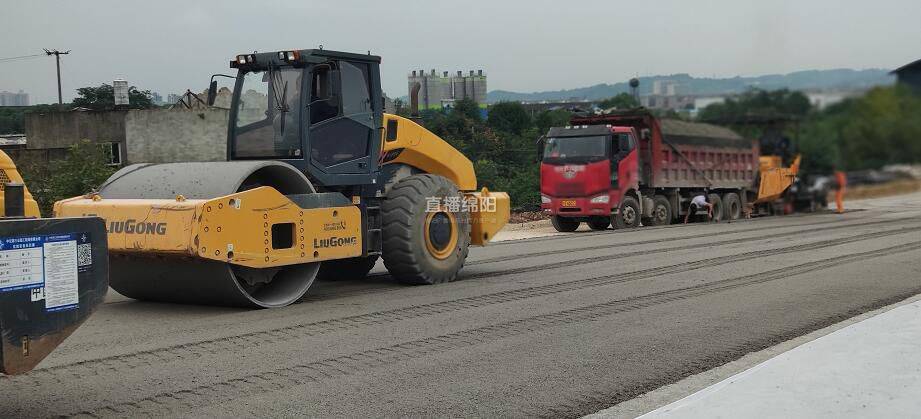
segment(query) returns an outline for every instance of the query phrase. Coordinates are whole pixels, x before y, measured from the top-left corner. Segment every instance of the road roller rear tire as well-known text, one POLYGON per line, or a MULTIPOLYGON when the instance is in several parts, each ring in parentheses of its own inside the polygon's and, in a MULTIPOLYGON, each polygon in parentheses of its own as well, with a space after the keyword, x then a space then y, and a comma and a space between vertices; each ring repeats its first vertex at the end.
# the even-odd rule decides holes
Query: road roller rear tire
POLYGON ((407 176, 395 184, 388 192, 382 206, 383 230, 383 261, 389 272, 397 281, 409 284, 432 284, 448 282, 455 280, 467 257, 470 240, 470 227, 469 214, 459 204, 464 200, 456 185, 444 177, 428 174, 407 176), (428 211, 431 206, 429 200, 438 199, 438 211, 428 211))
POLYGON ((374 256, 350 258, 344 259, 325 261, 321 263, 318 275, 318 279, 324 281, 353 280, 357 280, 364 279, 375 265, 380 256, 374 255, 374 256))

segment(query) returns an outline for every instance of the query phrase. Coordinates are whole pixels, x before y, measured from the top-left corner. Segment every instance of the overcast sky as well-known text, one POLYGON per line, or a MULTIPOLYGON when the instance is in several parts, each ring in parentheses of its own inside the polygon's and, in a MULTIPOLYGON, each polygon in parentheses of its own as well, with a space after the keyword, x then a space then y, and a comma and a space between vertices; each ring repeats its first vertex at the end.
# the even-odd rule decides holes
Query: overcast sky
POLYGON ((27 91, 34 104, 57 101, 53 57, 6 61, 2 58, 42 53, 42 47, 73 51, 61 60, 65 101, 73 97, 75 88, 123 78, 141 88, 166 94, 184 92, 187 87, 203 91, 211 74, 229 71, 227 64, 237 53, 314 47, 381 54, 384 91, 394 97, 406 95, 406 73, 414 69, 446 71, 484 69, 489 76, 489 90, 540 91, 618 82, 633 76, 681 73, 722 77, 783 73, 808 69, 855 68, 894 68, 921 57, 921 0, 814 0, 786 1, 704 0, 614 1, 469 0, 456 2, 422 1, 257 1, 126 0, 88 1, 0 0, 3 26, 0 41, 0 90, 27 91))

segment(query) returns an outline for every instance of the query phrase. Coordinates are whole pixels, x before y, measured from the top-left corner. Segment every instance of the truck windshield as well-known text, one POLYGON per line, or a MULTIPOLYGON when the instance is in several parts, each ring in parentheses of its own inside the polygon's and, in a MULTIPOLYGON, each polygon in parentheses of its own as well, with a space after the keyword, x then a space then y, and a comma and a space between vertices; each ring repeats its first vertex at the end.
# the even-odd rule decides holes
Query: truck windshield
POLYGON ((301 156, 301 145, 299 139, 299 128, 300 108, 298 104, 301 88, 302 69, 288 67, 244 72, 240 77, 236 114, 232 144, 232 153, 235 158, 280 158, 301 156))
POLYGON ((587 162, 603 160, 607 158, 607 153, 606 146, 608 137, 604 136, 586 136, 584 137, 554 137, 548 138, 545 142, 543 157, 544 162, 587 162))

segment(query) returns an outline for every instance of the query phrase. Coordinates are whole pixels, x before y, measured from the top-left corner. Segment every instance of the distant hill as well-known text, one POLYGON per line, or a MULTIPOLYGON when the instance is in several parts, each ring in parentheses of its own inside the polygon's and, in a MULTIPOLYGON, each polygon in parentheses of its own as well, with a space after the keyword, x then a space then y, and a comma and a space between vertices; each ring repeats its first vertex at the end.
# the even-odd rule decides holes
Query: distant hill
MULTIPOLYGON (((640 77, 640 94, 651 94, 653 82, 657 80, 669 80, 681 84, 682 94, 703 95, 722 95, 740 93, 752 87, 768 90, 787 88, 793 90, 846 90, 863 89, 879 85, 887 85, 894 82, 894 78, 888 74, 890 70, 878 69, 859 70, 843 69, 815 70, 800 71, 782 75, 778 74, 753 77, 711 78, 696 78, 684 73, 662 76, 640 77)), ((627 81, 613 84, 600 84, 592 86, 572 89, 526 93, 496 90, 487 93, 487 102, 510 101, 549 101, 575 99, 598 100, 629 91, 627 81)))

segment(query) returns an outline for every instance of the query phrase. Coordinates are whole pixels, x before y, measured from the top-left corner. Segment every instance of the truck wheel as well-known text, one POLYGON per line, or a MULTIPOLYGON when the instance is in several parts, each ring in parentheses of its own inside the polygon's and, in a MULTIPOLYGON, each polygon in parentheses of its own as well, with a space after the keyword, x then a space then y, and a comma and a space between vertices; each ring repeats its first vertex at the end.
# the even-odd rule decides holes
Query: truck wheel
POLYGON ((383 261, 389 272, 400 282, 412 284, 431 284, 449 282, 455 279, 467 256, 470 239, 470 227, 469 214, 458 205, 454 206, 447 198, 462 200, 463 196, 459 192, 457 186, 444 177, 428 174, 420 174, 406 177, 397 182, 387 193, 382 206, 383 261), (430 210, 429 200, 437 199, 437 211, 430 210))
POLYGON ((741 200, 738 194, 733 192, 725 194, 722 198, 722 202, 724 209, 724 219, 733 220, 737 220, 741 218, 742 214, 741 200))
POLYGON ((602 231, 607 229, 610 225, 610 220, 608 217, 594 216, 589 219, 587 223, 592 230, 598 231, 602 231))
POLYGON ((672 219, 672 212, 670 204, 667 198, 661 195, 654 195, 653 202, 652 216, 650 219, 652 225, 656 226, 667 225, 671 223, 672 219))
POLYGON ((719 195, 710 193, 707 197, 709 203, 713 205, 712 212, 712 222, 722 222, 724 214, 724 209, 722 201, 719 195))
POLYGON ((322 262, 318 274, 318 279, 326 281, 364 279, 379 259, 379 256, 375 255, 374 256, 350 258, 326 261, 322 262))
POLYGON ((551 222, 554 228, 559 232, 572 232, 579 228, 580 222, 570 218, 555 215, 551 217, 551 222))
POLYGON ((631 228, 639 227, 640 222, 640 215, 639 206, 635 198, 626 195, 621 203, 618 213, 614 217, 614 224, 616 229, 631 228))

